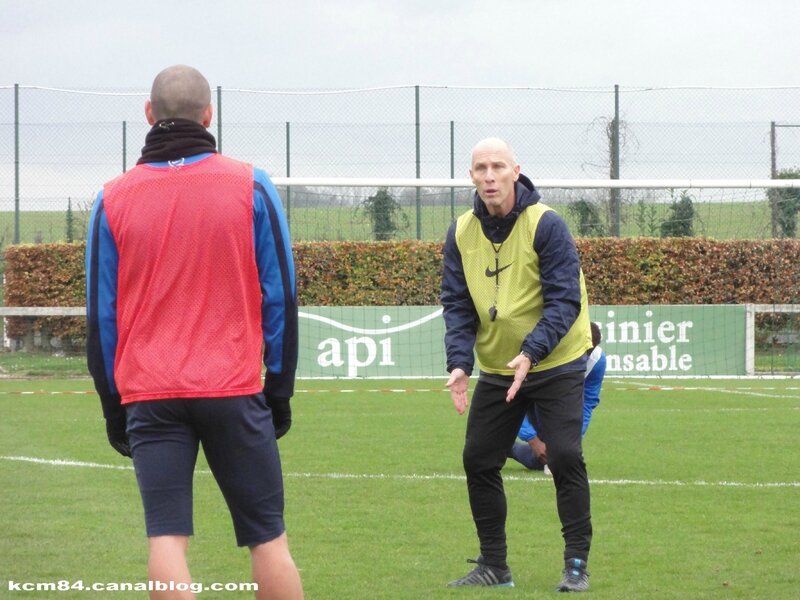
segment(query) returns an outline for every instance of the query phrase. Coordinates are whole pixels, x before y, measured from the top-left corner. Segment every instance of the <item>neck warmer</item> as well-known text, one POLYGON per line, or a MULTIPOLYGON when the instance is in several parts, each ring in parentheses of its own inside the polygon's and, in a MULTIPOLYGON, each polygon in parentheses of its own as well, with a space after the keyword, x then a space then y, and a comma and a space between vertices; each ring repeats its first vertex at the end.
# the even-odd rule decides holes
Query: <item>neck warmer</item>
POLYGON ((157 120, 146 136, 145 145, 142 149, 142 154, 136 164, 159 162, 165 162, 203 153, 216 152, 216 141, 213 135, 209 132, 200 123, 187 119, 177 118, 157 120))

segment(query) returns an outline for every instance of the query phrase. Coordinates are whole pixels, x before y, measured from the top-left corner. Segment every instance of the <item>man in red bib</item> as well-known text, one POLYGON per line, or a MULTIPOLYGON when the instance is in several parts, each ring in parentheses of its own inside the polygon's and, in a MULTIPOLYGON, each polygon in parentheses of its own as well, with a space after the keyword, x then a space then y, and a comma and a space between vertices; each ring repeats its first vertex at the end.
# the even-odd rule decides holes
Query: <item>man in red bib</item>
POLYGON ((109 442, 121 455, 132 456, 143 503, 149 544, 149 580, 177 584, 150 597, 192 597, 186 554, 192 530, 192 477, 200 444, 231 512, 238 545, 250 547, 257 598, 302 598, 302 583, 289 550, 283 517, 284 493, 280 459, 276 440, 289 430, 297 357, 297 304, 295 276, 288 226, 278 193, 265 172, 217 153, 215 138, 207 131, 212 119, 210 88, 204 76, 194 68, 178 64, 157 75, 144 111, 151 129, 136 167, 105 185, 92 208, 86 254, 88 365, 103 407, 109 442), (262 358, 268 374, 261 380, 262 358))

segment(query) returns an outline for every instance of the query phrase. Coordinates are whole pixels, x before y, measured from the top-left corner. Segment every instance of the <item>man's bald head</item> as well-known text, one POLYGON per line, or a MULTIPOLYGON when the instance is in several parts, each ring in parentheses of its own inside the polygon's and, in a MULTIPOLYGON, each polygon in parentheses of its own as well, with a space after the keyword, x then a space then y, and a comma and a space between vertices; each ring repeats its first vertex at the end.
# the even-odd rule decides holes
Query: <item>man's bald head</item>
POLYGON ((500 138, 486 138, 477 143, 473 149, 471 161, 470 176, 476 188, 477 193, 491 215, 504 217, 513 209, 516 197, 515 184, 519 177, 520 169, 509 144, 500 138))
POLYGON ((512 148, 505 140, 491 136, 480 141, 473 147, 471 159, 473 165, 477 155, 488 152, 505 156, 512 167, 517 165, 516 159, 512 148))
POLYGON ((152 118, 156 121, 171 118, 183 118, 202 123, 206 120, 206 111, 210 110, 211 96, 209 83, 203 75, 195 68, 184 65, 176 65, 167 68, 160 72, 153 81, 149 103, 152 118))

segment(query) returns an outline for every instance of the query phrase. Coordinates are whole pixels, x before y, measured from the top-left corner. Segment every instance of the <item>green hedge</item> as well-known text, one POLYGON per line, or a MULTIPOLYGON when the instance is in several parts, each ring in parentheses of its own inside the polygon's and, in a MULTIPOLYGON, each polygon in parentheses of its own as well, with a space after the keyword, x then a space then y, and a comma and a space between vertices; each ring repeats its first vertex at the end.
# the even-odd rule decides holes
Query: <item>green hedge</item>
MULTIPOLYGON (((691 238, 586 238, 577 240, 591 303, 612 305, 663 304, 800 303, 800 240, 742 241, 719 241, 691 238)), ((430 242, 332 242, 296 244, 295 248, 300 302, 305 305, 436 305, 439 301, 442 244, 430 242)))
MULTIPOLYGON (((577 240, 591 303, 611 305, 658 304, 800 303, 800 240, 736 241, 718 241, 694 238, 586 238, 577 240)), ((439 303, 442 246, 440 242, 339 242, 297 243, 294 247, 300 305, 434 305, 439 303)), ((5 253, 5 305, 10 306, 82 306, 84 302, 84 243, 10 246, 5 253)), ((34 328, 45 326, 55 336, 79 336, 83 326, 82 318, 36 318, 34 328)), ((13 337, 22 335, 22 319, 12 319, 7 332, 13 337)))
MULTIPOLYGON (((5 253, 5 271, 4 304, 8 306, 83 306, 85 302, 85 285, 84 262, 85 243, 21 245, 7 247, 5 253)), ((46 330, 55 336, 63 338, 82 338, 85 334, 85 319, 80 317, 44 317, 35 319, 11 318, 6 321, 6 335, 12 338, 21 338, 29 332, 31 322, 35 331, 46 330)))
POLYGON ((593 238, 577 240, 591 303, 597 304, 620 305, 649 304, 691 304, 800 303, 800 240, 752 240, 718 241, 694 238, 593 238))
POLYGON ((294 245, 299 301, 302 306, 336 306, 384 305, 389 306, 438 304, 441 270, 442 243, 403 241, 399 242, 335 242, 299 243, 294 245))

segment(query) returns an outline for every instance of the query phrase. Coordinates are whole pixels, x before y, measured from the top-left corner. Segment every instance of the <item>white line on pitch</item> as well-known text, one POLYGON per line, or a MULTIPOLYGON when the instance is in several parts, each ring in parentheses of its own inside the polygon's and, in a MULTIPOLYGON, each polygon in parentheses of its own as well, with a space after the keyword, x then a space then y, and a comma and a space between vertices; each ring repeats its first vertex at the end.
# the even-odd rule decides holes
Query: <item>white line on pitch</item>
MULTIPOLYGON (((591 485, 691 487, 715 487, 753 489, 776 488, 800 488, 800 482, 776 482, 754 483, 723 481, 638 480, 624 479, 590 479, 591 485)), ((301 473, 285 473, 285 477, 308 479, 323 479, 421 481, 431 480, 452 481, 464 481, 464 475, 443 473, 423 474, 364 474, 342 473, 301 473)), ((133 470, 133 465, 115 465, 64 459, 45 459, 33 457, 0 455, 0 459, 10 461, 31 463, 44 465, 117 470, 133 470)), ((537 474, 518 475, 503 474, 504 481, 520 481, 550 483, 550 477, 537 474)), ((211 474, 206 468, 194 471, 199 474, 211 474)))
POLYGON ((697 391, 749 396, 757 397, 798 399, 798 395, 794 395, 774 393, 769 393, 748 388, 737 389, 733 388, 705 387, 699 386, 660 386, 646 383, 634 382, 623 382, 627 385, 638 386, 643 391, 654 391, 658 392, 671 391, 697 391))
MULTIPOLYGON (((685 481, 610 479, 590 479, 591 485, 605 485, 626 486, 631 485, 654 486, 693 487, 775 488, 787 487, 791 488, 800 487, 800 482, 780 482, 758 483, 732 482, 727 481, 715 482, 701 480, 697 481, 685 481)), ((466 478, 462 475, 435 473, 430 475, 414 474, 365 474, 331 473, 318 474, 312 473, 286 473, 285 477, 303 478, 373 480, 411 480, 415 481, 434 480, 449 480, 462 481, 466 478)), ((542 475, 515 475, 503 474, 503 481, 545 482, 549 484, 552 478, 542 475)))
POLYGON ((640 407, 633 406, 627 407, 621 407, 609 406, 604 409, 604 412, 625 413, 639 413, 643 412, 662 413, 684 413, 688 414, 703 413, 749 413, 756 412, 761 413, 779 411, 783 412, 787 410, 800 410, 800 406, 778 407, 752 407, 730 408, 694 408, 690 407, 678 408, 655 408, 642 406, 640 407))

